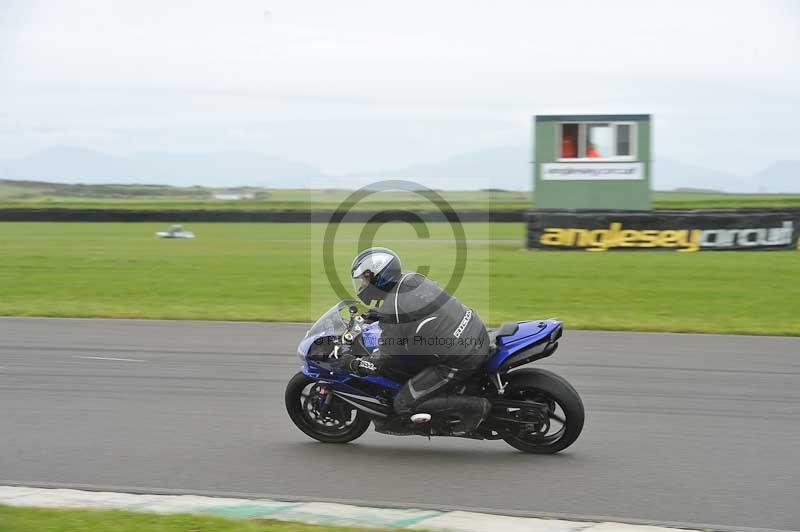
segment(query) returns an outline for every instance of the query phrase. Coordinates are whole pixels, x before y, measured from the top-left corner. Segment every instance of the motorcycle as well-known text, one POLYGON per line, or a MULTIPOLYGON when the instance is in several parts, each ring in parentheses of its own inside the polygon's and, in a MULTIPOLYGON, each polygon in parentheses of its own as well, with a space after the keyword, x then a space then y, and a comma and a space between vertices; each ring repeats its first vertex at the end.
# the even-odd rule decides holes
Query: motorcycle
POLYGON ((486 397, 492 402, 492 409, 486 420, 470 434, 452 434, 449 428, 455 421, 449 416, 436 416, 422 424, 398 417, 392 408, 393 399, 405 382, 415 374, 415 356, 394 356, 391 370, 380 376, 357 376, 338 366, 338 358, 344 351, 359 357, 367 355, 380 344, 380 323, 367 323, 359 312, 359 303, 344 299, 322 315, 298 345, 298 354, 303 364, 302 369, 288 383, 285 394, 287 412, 296 426, 308 436, 325 443, 347 443, 359 437, 374 423, 376 431, 394 435, 453 436, 485 440, 503 440, 515 448, 528 453, 553 454, 563 450, 576 441, 584 425, 584 408, 579 394, 565 379, 547 370, 519 367, 553 355, 563 334, 563 322, 553 319, 505 323, 498 329, 489 331, 491 354, 482 370, 455 389, 453 393, 486 397))

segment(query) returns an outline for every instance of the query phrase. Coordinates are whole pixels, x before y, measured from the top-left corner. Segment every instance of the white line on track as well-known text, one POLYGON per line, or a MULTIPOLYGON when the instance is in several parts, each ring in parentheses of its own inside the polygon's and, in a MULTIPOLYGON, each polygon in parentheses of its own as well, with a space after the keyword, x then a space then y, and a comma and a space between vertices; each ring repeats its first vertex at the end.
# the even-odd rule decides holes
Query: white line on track
POLYGON ((74 358, 86 359, 97 360, 116 361, 133 362, 146 362, 145 360, 135 359, 122 358, 104 357, 82 356, 75 356, 74 358))

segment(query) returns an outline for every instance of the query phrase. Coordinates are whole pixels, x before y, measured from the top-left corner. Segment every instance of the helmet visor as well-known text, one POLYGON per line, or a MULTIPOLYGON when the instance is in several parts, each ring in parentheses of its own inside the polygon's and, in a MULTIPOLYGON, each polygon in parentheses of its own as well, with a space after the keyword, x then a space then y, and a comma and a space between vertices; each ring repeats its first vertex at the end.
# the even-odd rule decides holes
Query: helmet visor
POLYGON ((363 273, 351 279, 353 284, 355 294, 359 294, 363 292, 363 291, 367 289, 370 282, 367 276, 371 274, 365 274, 363 273))

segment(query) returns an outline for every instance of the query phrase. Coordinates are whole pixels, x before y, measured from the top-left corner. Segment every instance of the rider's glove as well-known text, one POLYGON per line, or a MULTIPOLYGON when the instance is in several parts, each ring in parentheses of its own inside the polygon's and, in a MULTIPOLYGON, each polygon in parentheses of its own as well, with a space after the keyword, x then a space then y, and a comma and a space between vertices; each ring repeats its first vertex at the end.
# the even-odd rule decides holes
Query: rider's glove
POLYGON ((386 356, 382 355, 377 350, 372 354, 362 358, 358 358, 350 354, 344 354, 339 357, 339 367, 351 373, 363 376, 375 375, 379 373, 386 360, 386 356))
POLYGON ((339 356, 338 362, 338 366, 343 369, 351 373, 355 373, 354 367, 357 365, 358 358, 348 353, 339 356))

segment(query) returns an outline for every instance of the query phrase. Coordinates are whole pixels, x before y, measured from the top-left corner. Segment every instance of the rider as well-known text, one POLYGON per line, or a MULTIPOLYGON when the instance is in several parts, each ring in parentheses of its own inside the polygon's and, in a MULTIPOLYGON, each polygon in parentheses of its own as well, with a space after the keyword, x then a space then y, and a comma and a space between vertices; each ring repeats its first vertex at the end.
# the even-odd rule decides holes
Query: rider
POLYGON ((367 356, 359 359, 347 354, 342 357, 341 364, 352 372, 361 375, 379 374, 388 368, 394 355, 421 355, 424 368, 401 388, 394 401, 394 410, 402 416, 418 422, 430 420, 430 415, 454 417, 451 434, 456 435, 473 432, 487 416, 492 404, 485 398, 454 394, 456 385, 465 381, 480 369, 489 356, 489 339, 485 326, 474 310, 463 305, 434 282, 418 273, 402 273, 400 257, 388 248, 374 247, 361 252, 352 263, 351 273, 359 299, 368 305, 373 301, 380 301, 379 307, 368 312, 364 317, 369 321, 379 321, 382 329, 380 347, 367 356))

